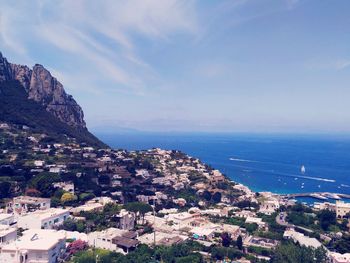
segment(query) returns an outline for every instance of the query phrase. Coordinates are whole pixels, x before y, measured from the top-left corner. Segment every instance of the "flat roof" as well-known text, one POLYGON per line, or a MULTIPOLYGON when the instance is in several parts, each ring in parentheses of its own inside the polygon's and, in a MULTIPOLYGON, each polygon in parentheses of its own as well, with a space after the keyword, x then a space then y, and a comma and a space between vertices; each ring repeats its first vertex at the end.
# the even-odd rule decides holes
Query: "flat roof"
POLYGON ((33 197, 29 196, 17 196, 19 197, 14 197, 13 200, 14 202, 18 202, 33 203, 43 202, 47 202, 52 201, 48 198, 33 197))
POLYGON ((60 241, 66 239, 63 233, 58 232, 54 230, 31 229, 23 232, 23 236, 19 238, 15 241, 2 247, 2 251, 6 251, 29 250, 42 250, 46 251, 57 245, 60 241))
POLYGON ((22 217, 34 217, 38 219, 42 220, 53 217, 62 215, 63 214, 68 213, 69 215, 69 210, 65 209, 57 208, 49 208, 51 209, 42 210, 38 210, 34 212, 23 215, 22 217))
POLYGON ((13 217, 13 215, 12 214, 0 213, 0 221, 6 219, 13 217))
POLYGON ((17 229, 16 228, 5 225, 0 225, 0 237, 2 237, 8 235, 8 234, 13 232, 17 232, 17 229))

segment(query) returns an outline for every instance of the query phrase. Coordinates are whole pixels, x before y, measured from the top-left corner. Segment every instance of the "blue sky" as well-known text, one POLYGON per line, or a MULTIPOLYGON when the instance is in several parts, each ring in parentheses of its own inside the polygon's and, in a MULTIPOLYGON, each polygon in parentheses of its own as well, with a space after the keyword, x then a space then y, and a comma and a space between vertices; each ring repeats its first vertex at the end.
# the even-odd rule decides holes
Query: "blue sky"
POLYGON ((0 50, 12 62, 31 65, 38 63, 45 65, 63 84, 67 92, 73 95, 84 110, 87 123, 92 130, 113 130, 119 127, 150 131, 297 132, 350 132, 350 0, 242 0, 220 1, 165 0, 93 1, 12 1, 0 0, 0 50))

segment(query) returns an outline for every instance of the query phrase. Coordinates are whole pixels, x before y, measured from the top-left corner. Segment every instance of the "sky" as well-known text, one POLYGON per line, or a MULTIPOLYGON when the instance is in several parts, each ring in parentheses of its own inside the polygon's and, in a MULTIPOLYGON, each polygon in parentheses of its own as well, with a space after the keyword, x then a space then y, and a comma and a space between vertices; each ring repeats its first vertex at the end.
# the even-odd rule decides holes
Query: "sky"
POLYGON ((0 50, 10 62, 32 66, 36 63, 43 64, 56 77, 83 108, 88 127, 93 131, 113 132, 119 129, 148 131, 233 132, 326 132, 350 132, 350 0, 234 0, 228 1, 160 0, 44 1, 14 1, 0 0, 0 50))

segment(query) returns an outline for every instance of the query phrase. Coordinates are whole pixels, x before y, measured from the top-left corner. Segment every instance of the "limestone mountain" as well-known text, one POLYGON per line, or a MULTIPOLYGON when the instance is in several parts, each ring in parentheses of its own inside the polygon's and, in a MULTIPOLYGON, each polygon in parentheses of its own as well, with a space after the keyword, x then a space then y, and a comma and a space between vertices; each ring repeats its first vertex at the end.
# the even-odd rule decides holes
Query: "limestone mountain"
POLYGON ((72 96, 67 94, 64 89, 62 84, 50 74, 50 72, 41 65, 37 64, 31 69, 24 65, 19 65, 10 63, 4 58, 0 51, 0 121, 6 121, 26 125, 48 133, 64 134, 76 138, 78 141, 100 146, 105 145, 87 130, 83 112, 81 108, 73 98, 72 96))
POLYGON ((0 81, 18 80, 24 88, 28 95, 28 98, 33 100, 43 105, 47 111, 51 113, 64 123, 74 127, 85 128, 86 124, 84 120, 84 115, 82 109, 76 102, 71 95, 66 94, 62 84, 57 79, 52 76, 50 72, 41 65, 37 64, 31 69, 24 65, 20 65, 9 63, 6 58, 4 58, 0 51, 0 81))

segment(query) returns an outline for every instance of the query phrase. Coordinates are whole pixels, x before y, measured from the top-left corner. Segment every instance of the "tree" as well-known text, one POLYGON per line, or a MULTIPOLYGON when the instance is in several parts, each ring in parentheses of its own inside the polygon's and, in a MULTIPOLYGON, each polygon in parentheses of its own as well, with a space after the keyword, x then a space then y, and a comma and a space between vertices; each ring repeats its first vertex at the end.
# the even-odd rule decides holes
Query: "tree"
POLYGON ((86 201, 94 198, 96 196, 92 193, 82 193, 79 195, 79 199, 82 201, 86 201))
POLYGON ((229 247, 231 243, 232 239, 230 235, 231 234, 226 233, 228 232, 223 232, 221 236, 222 242, 222 246, 227 247, 229 247))
POLYGON ((241 250, 243 249, 243 241, 241 236, 239 235, 236 242, 237 246, 238 249, 241 250))
POLYGON ((77 231, 77 226, 76 221, 70 218, 66 218, 68 219, 64 221, 62 226, 64 230, 69 231, 77 231))
POLYGON ((65 203, 73 201, 77 199, 77 197, 76 196, 72 194, 67 192, 68 193, 64 193, 61 197, 61 199, 60 199, 62 203, 65 203))
POLYGON ((52 184, 61 180, 60 175, 55 173, 43 172, 34 177, 29 183, 30 188, 34 188, 41 192, 44 197, 50 197, 54 194, 55 189, 52 184))
POLYGON ((213 196, 212 195, 212 200, 214 203, 218 203, 222 200, 221 199, 222 196, 220 192, 215 192, 213 196))
POLYGON ((8 198, 10 196, 11 188, 11 183, 7 182, 0 182, 0 198, 8 198))
POLYGON ((256 223, 252 223, 252 224, 247 223, 246 225, 245 223, 245 227, 247 231, 247 232, 252 233, 258 229, 258 225, 256 223))
POLYGON ((142 224, 144 224, 144 219, 145 213, 149 212, 153 210, 151 206, 148 204, 143 203, 139 202, 132 202, 127 204, 123 207, 127 210, 131 212, 134 212, 135 214, 139 214, 140 217, 141 215, 142 220, 142 224))
POLYGON ((332 248, 333 248, 338 252, 343 254, 346 253, 350 253, 350 235, 347 234, 347 235, 342 236, 342 238, 331 243, 332 248))
POLYGON ((67 252, 71 254, 75 254, 80 251, 86 250, 88 247, 88 246, 87 242, 83 241, 79 239, 74 241, 67 246, 67 252))
POLYGON ((335 225, 336 223, 336 213, 327 209, 323 210, 322 210, 317 214, 320 224, 321 228, 326 231, 328 230, 331 225, 335 225))
POLYGON ((210 201, 212 197, 211 193, 209 191, 205 190, 202 195, 202 196, 206 201, 210 201))
POLYGON ((301 247, 291 242, 285 242, 287 243, 282 243, 277 247, 275 252, 271 259, 271 263, 282 263, 286 262, 293 263, 298 263, 302 262, 307 263, 324 263, 328 262, 327 257, 326 251, 324 248, 312 249, 313 248, 303 246, 301 247))
POLYGON ((109 185, 110 183, 110 177, 107 175, 101 175, 98 179, 99 184, 104 185, 109 185))
POLYGON ((222 260, 226 257, 227 257, 232 260, 237 259, 242 257, 243 253, 235 248, 219 247, 214 246, 211 250, 211 255, 213 259, 218 260, 222 260))

